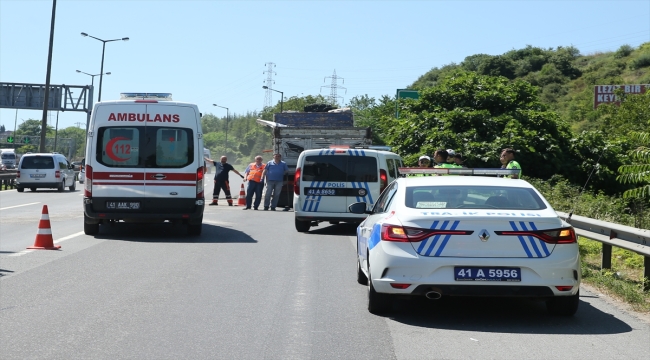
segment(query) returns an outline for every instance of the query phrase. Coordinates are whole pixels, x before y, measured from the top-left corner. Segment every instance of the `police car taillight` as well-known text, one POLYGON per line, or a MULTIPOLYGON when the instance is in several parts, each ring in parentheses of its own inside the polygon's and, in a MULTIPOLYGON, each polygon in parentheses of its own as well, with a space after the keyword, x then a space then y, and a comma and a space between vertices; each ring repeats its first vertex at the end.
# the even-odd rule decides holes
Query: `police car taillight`
POLYGON ((382 169, 380 169, 380 193, 383 192, 383 191, 388 184, 388 179, 386 170, 382 169))
POLYGON ((196 198, 199 199, 203 199, 204 197, 204 182, 203 184, 204 178, 204 167, 199 167, 197 170, 197 194, 196 198))
POLYGON ((531 236, 539 239, 547 243, 552 244, 565 244, 576 243, 577 239, 573 227, 564 228, 547 230, 525 231, 495 231, 496 234, 502 236, 531 236))
POLYGON ((84 182, 84 197, 89 198, 93 197, 92 196, 92 188, 93 170, 92 166, 86 164, 85 169, 85 176, 86 178, 84 182))
POLYGON ((295 195, 300 195, 300 181, 301 169, 299 168, 297 168, 294 177, 294 191, 295 195))
POLYGON ((385 241, 408 242, 419 242, 424 240, 433 236, 450 235, 470 235, 474 232, 471 230, 449 230, 429 229, 425 229, 408 227, 404 227, 384 224, 382 225, 381 240, 385 241))

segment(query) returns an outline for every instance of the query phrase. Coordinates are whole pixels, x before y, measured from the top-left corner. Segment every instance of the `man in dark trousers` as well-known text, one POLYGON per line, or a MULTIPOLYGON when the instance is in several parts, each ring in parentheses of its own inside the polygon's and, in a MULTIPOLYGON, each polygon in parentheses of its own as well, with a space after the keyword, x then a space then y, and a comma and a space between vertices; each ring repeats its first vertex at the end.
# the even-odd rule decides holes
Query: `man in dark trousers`
POLYGON ((223 155, 220 159, 220 162, 215 161, 206 157, 204 158, 205 160, 213 163, 215 167, 214 187, 213 194, 213 201, 208 205, 218 205, 218 200, 221 190, 223 189, 229 206, 233 206, 233 202, 230 189, 229 182, 229 171, 233 171, 241 177, 244 178, 244 176, 235 169, 231 164, 227 163, 227 157, 223 155))

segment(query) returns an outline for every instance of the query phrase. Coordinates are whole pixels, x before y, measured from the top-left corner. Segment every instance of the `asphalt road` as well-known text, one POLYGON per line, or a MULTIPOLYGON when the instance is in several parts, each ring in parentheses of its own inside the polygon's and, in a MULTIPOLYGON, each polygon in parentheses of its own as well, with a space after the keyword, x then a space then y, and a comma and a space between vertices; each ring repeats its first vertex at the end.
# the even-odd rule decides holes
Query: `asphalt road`
MULTIPOLYGON (((82 190, 75 191, 0 192, 0 358, 5 359, 520 359, 650 359, 650 323, 585 288, 581 289, 580 311, 572 318, 550 317, 541 302, 516 300, 456 299, 433 301, 398 301, 388 316, 375 316, 366 311, 366 288, 356 283, 354 248, 355 227, 322 225, 305 234, 295 232, 292 212, 243 211, 237 206, 206 206, 202 236, 190 239, 183 226, 122 224, 102 228, 96 237, 83 235, 82 190), (61 244, 61 251, 26 250, 34 241, 41 210, 47 204, 55 243, 61 244)), ((238 196, 240 182, 233 183, 233 194, 238 196)), ((208 184, 206 194, 211 194, 212 184, 208 184)))

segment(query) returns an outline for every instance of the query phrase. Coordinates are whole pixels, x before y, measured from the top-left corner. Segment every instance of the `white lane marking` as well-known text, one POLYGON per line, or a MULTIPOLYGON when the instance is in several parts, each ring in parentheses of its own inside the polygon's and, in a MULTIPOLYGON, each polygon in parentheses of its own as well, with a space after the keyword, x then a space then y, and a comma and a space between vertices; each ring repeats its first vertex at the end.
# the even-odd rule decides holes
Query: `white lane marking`
MULTIPOLYGON (((84 234, 84 232, 82 231, 77 233, 66 236, 56 241, 54 241, 54 245, 62 242, 79 236, 84 234)), ((36 250, 30 249, 29 250, 25 250, 15 253, 7 255, 9 257, 15 257, 24 255, 28 253, 34 252, 36 250)), ((44 229, 39 229, 42 230, 46 230, 44 229)))
POLYGON ((2 208, 0 208, 0 210, 4 210, 9 209, 20 207, 27 206, 31 205, 40 204, 40 202, 33 202, 35 203, 31 203, 19 205, 13 206, 2 208))
POLYGON ((55 243, 59 243, 73 238, 82 235, 84 235, 84 232, 82 231, 77 233, 69 235, 60 239, 56 241, 53 242, 55 243))

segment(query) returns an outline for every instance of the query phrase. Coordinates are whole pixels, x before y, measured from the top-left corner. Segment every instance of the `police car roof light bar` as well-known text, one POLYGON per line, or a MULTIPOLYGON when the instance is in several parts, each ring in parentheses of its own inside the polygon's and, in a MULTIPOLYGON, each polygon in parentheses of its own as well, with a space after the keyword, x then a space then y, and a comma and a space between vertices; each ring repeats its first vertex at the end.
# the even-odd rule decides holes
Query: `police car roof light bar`
POLYGON ((401 175, 412 174, 426 174, 449 175, 463 175, 486 176, 496 176, 519 175, 521 169, 482 168, 413 168, 400 167, 398 170, 401 175))
POLYGON ((124 93, 120 93, 120 99, 123 100, 161 100, 172 101, 172 93, 145 93, 127 92, 124 93))

